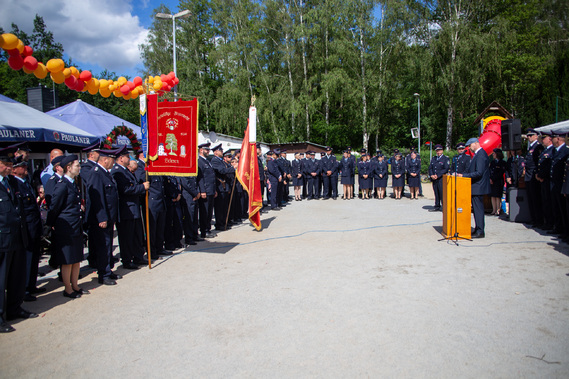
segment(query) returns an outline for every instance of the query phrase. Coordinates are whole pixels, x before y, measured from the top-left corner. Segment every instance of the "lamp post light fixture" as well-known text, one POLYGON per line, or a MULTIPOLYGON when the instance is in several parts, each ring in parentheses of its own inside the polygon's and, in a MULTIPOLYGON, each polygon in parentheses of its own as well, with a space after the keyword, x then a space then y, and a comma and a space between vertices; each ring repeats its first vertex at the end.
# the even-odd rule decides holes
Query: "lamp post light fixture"
POLYGON ((421 128, 420 109, 420 94, 418 93, 414 93, 414 96, 417 97, 418 105, 418 151, 420 157, 421 147, 421 128))
MULTIPOLYGON (((172 15, 173 14, 158 13, 154 16, 158 19, 172 19, 173 41, 173 72, 177 78, 176 55, 176 37, 175 20, 181 18, 188 18, 192 13, 188 10, 184 10, 177 13, 172 15)), ((174 87, 174 96, 177 97, 177 84, 174 87)))

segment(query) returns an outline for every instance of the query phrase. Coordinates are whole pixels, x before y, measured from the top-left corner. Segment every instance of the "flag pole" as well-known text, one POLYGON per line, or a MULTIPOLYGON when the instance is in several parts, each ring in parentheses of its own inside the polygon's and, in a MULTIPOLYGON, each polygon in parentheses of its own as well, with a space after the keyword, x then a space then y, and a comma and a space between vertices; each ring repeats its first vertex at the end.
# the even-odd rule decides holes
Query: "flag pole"
POLYGON ((227 227, 229 215, 231 207, 233 197, 235 186, 236 178, 234 178, 233 182, 232 189, 230 197, 229 205, 227 211, 225 226, 224 230, 227 230, 227 227))
MULTIPOLYGON (((149 190, 146 190, 146 210, 145 208, 146 216, 146 236, 147 244, 148 266, 150 270, 152 268, 151 261, 151 248, 149 228, 149 190)), ((148 171, 146 171, 146 181, 148 181, 148 171)))

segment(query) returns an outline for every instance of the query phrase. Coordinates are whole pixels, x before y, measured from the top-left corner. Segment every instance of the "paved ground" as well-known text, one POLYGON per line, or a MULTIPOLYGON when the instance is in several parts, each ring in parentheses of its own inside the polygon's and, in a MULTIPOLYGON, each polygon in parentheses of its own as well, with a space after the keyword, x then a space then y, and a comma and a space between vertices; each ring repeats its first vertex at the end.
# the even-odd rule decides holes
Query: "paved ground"
POLYGON ((81 280, 92 293, 74 301, 62 298, 62 287, 51 275, 40 283, 50 291, 33 303, 26 303, 27 308, 40 313, 40 318, 13 323, 17 331, 0 337, 0 365, 3 377, 337 377, 426 377, 445 378, 468 377, 569 377, 569 246, 523 226, 487 216, 487 239, 454 243, 439 240, 442 214, 427 212, 433 200, 370 200, 293 202, 282 211, 262 214, 264 230, 258 233, 246 223, 160 262, 154 268, 130 272, 114 287, 98 286, 92 275, 81 280))

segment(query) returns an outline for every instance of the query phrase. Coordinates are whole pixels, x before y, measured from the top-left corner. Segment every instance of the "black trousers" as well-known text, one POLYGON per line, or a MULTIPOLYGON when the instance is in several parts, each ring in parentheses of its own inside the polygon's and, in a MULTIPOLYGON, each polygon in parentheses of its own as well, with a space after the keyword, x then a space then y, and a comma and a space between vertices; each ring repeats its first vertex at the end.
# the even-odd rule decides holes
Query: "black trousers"
POLYGON ((332 198, 337 198, 338 194, 338 176, 337 174, 335 175, 331 175, 330 178, 330 184, 331 194, 332 198))
POLYGON ((41 256, 41 240, 39 236, 33 238, 29 237, 28 240, 28 245, 26 249, 26 276, 27 280, 26 285, 26 290, 31 291, 36 288, 37 283, 38 269, 39 263, 41 256))
POLYGON ((330 197, 331 185, 331 180, 332 176, 329 176, 325 173, 322 174, 323 195, 324 198, 328 198, 330 197))
POLYGON ((117 229, 121 260, 123 263, 131 263, 135 260, 142 261, 145 249, 143 243, 142 218, 136 218, 138 219, 123 220, 116 223, 117 229))
POLYGON ((318 191, 318 178, 315 176, 310 175, 307 180, 307 198, 312 199, 317 197, 318 191))
POLYGON ((90 225, 90 235, 95 242, 93 246, 90 246, 95 252, 97 272, 99 279, 109 277, 112 272, 112 268, 114 267, 114 263, 112 259, 114 223, 107 222, 107 228, 102 228, 97 225, 90 225))
POLYGON ((485 226, 484 213, 484 202, 483 204, 484 195, 472 195, 472 207, 474 215, 475 223, 475 228, 474 233, 484 233, 485 226))
POLYGON ((211 223, 213 215, 214 201, 214 195, 207 195, 206 198, 200 198, 198 201, 198 208, 199 216, 200 232, 202 239, 209 232, 211 231, 211 223))
POLYGON ((197 201, 192 200, 190 201, 186 200, 184 203, 185 205, 183 208, 183 228, 184 232, 185 242, 188 243, 197 239, 199 230, 198 217, 198 206, 197 201))
POLYGON ((443 193, 443 187, 442 178, 438 178, 432 182, 433 186, 433 189, 435 197, 435 206, 436 208, 440 208, 442 204, 441 204, 443 193))
POLYGON ((149 211, 149 231, 148 236, 150 239, 151 253, 151 258, 158 259, 158 254, 164 251, 164 237, 166 214, 166 210, 156 212, 151 209, 149 211))
POLYGON ((214 199, 215 221, 215 228, 222 230, 225 228, 226 220, 228 214, 229 192, 218 192, 218 196, 214 199))
POLYGON ((17 312, 21 305, 25 294, 26 280, 26 258, 24 250, 20 251, 4 251, 0 252, 0 318, 4 319, 6 315, 13 314, 17 312))
POLYGON ((270 180, 270 184, 271 188, 270 193, 270 205, 272 209, 277 208, 280 204, 277 203, 277 195, 279 183, 278 180, 270 180))
MULTIPOLYGON (((550 180, 544 180, 540 185, 541 203, 543 207, 543 222, 546 227, 553 227, 554 223, 554 219, 552 207, 551 191, 550 180)), ((539 222, 540 220, 536 221, 539 222)))
POLYGON ((543 217, 544 219, 542 208, 543 210, 542 204, 540 183, 535 177, 530 181, 525 183, 527 184, 528 202, 532 222, 540 224, 543 223, 543 217))
POLYGON ((551 191, 552 202, 552 206, 554 218, 554 230, 564 234, 566 231, 567 224, 567 220, 566 205, 564 197, 561 193, 556 190, 551 191))
POLYGON ((172 202, 170 200, 166 200, 171 202, 167 207, 165 221, 165 228, 164 232, 165 236, 165 245, 167 249, 172 250, 179 244, 183 234, 182 223, 182 210, 180 206, 180 202, 172 202))

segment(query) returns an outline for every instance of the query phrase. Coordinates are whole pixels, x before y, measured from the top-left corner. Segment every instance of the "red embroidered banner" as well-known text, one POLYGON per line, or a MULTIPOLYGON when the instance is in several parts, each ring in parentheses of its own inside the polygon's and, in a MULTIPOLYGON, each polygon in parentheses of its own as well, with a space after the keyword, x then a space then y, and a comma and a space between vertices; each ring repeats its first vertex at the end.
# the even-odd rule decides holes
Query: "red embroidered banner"
POLYGON ((249 122, 248 124, 243 141, 237 172, 237 178, 249 195, 249 206, 248 211, 249 219, 253 226, 259 231, 261 230, 262 226, 260 218, 260 211, 262 207, 262 195, 260 185, 260 180, 256 149, 256 142, 250 142, 249 129, 249 122))
POLYGON ((172 102, 168 101, 158 102, 156 94, 148 95, 148 141, 147 168, 149 175, 192 176, 196 176, 198 167, 198 154, 197 150, 198 132, 198 115, 199 107, 198 100, 172 102))

